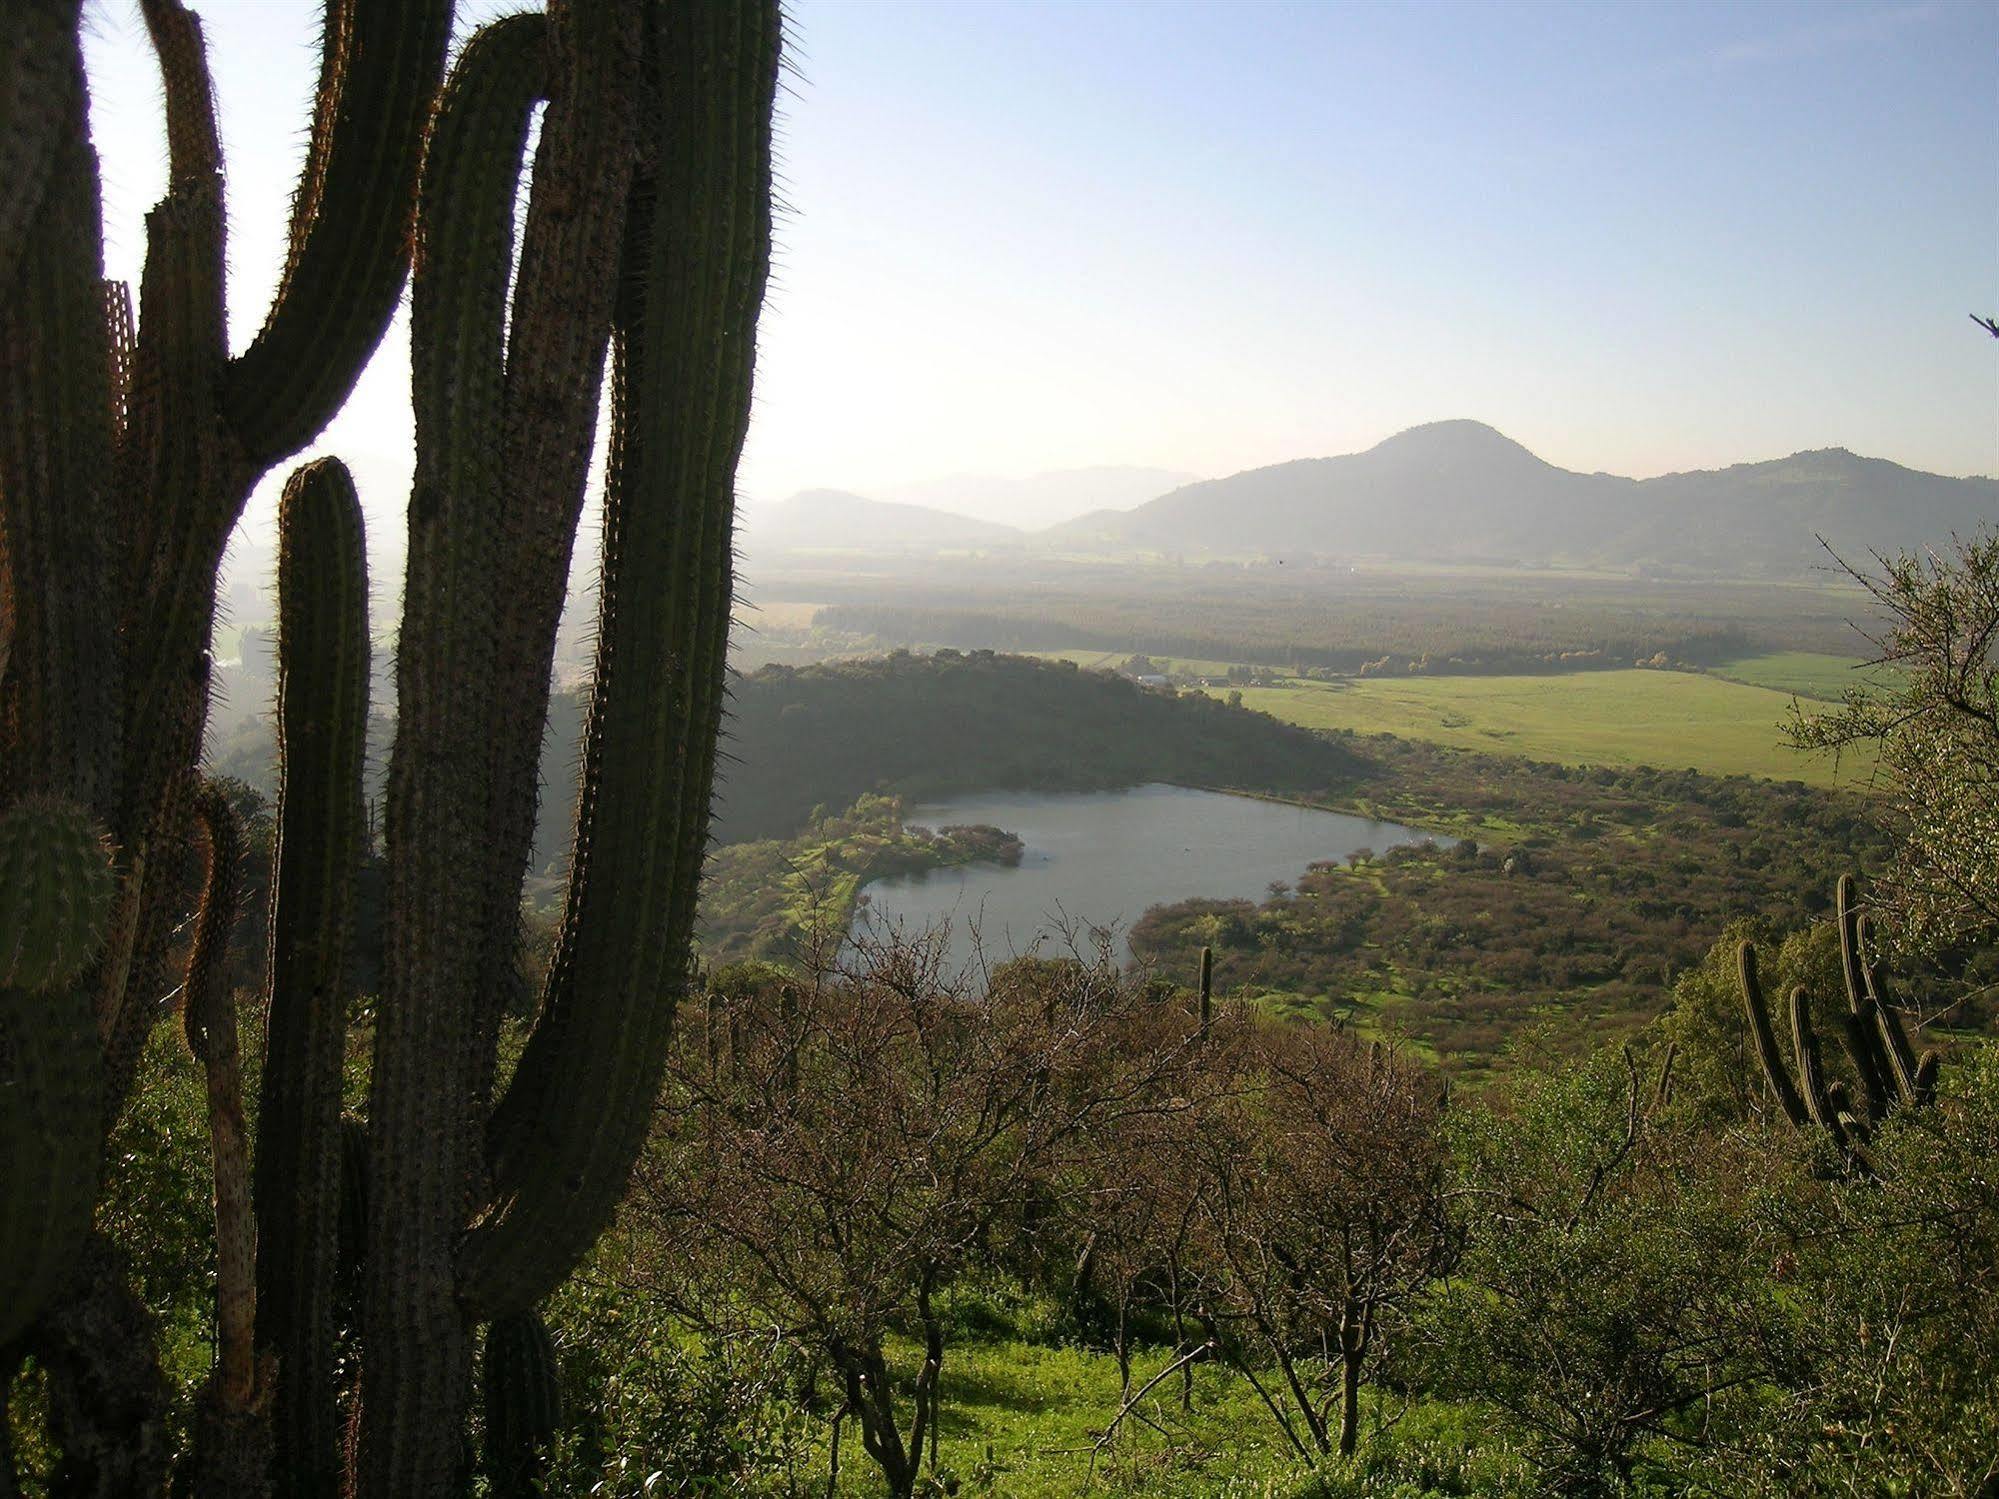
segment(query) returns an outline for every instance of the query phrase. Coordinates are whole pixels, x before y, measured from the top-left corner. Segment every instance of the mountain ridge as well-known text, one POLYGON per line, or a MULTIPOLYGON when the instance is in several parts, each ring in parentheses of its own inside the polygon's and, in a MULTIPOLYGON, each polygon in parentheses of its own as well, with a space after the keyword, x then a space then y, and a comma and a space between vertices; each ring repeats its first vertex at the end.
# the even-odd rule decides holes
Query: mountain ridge
POLYGON ((1824 564, 1824 544, 1845 557, 1911 548, 1999 520, 1999 480, 1933 475, 1837 447, 1645 479, 1561 469, 1487 424, 1461 419, 1408 428, 1359 453, 1287 461, 1181 487, 1129 512, 1091 515, 1039 535, 1043 542, 1089 550, 1226 555, 1306 554, 1342 559, 1678 568, 1709 573, 1790 573, 1824 564))
POLYGON ((1838 446, 1643 479, 1563 469, 1484 422, 1455 418, 1405 429, 1358 453, 1294 459, 1182 484, 1130 509, 1100 508, 1036 531, 927 506, 827 490, 806 490, 749 518, 745 539, 750 548, 906 552, 998 549, 1074 553, 1129 559, 1158 555, 1549 567, 1607 567, 1734 577, 1801 574, 1827 565, 1826 550, 1850 559, 1921 547, 1999 520, 1999 479, 1934 475, 1838 446))

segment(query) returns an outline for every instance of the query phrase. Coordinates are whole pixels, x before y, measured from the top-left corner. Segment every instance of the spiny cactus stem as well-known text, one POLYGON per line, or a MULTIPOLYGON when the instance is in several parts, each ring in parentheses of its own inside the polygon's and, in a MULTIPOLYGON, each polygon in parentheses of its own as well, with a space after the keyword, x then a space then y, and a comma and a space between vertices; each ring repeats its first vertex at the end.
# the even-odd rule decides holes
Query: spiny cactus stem
POLYGON ((1805 1105, 1791 1079, 1776 1040, 1758 976, 1754 944, 1746 941, 1738 948, 1738 980, 1752 1036, 1765 1077, 1785 1116, 1794 1126, 1803 1127, 1808 1121, 1805 1105))
POLYGON ((540 1018, 490 1130, 497 1210, 474 1224, 461 1253, 461 1295, 476 1312, 501 1313, 539 1300, 594 1239, 623 1189, 662 1072, 674 1005, 684 985, 720 714, 731 586, 730 553, 734 470, 746 429, 754 331, 769 261, 770 119, 779 35, 775 5, 701 2, 648 10, 659 80, 653 148, 659 180, 636 187, 620 302, 597 672, 585 753, 570 896, 540 1018))
POLYGON ((364 1491, 440 1493, 456 1481, 456 1429, 472 1396, 472 1328, 454 1292, 454 1253, 480 1187, 477 1018, 491 1001, 477 990, 482 954, 477 947, 491 800, 490 700, 497 690, 499 533, 491 507, 503 492, 498 459, 507 288, 517 184, 531 113, 542 92, 546 17, 520 13, 480 29, 457 60, 438 108, 420 184, 412 312, 412 393, 419 440, 410 503, 404 619, 397 655, 399 725, 390 767, 387 828, 390 908, 384 995, 377 1025, 369 1110, 369 1212, 363 1275, 364 1360, 359 1462, 364 1491))
MULTIPOLYGON (((0 87, 17 86, 22 117, 0 114, 0 157, 47 154, 42 190, 31 203, 12 202, 4 213, 32 210, 25 239, 5 255, 12 267, 0 290, 0 633, 6 640, 7 669, 0 677, 0 796, 42 791, 64 795, 104 815, 111 811, 119 741, 112 724, 118 691, 110 564, 111 482, 110 377, 102 329, 102 233, 96 160, 86 133, 81 52, 74 34, 51 39, 39 21, 10 15, 3 29, 25 33, 0 41, 0 60, 14 53, 17 40, 50 48, 34 56, 16 55, 0 87)), ((0 192, 12 198, 17 185, 7 180, 0 192)))
POLYGON ((1885 972, 1880 963, 1865 962, 1866 954, 1874 945, 1873 923, 1871 917, 1861 916, 1855 924, 1856 945, 1863 962, 1863 978, 1876 1029, 1876 1044, 1884 1067, 1904 1102, 1914 1102, 1917 1058, 1903 1027, 1899 1010, 1887 992, 1885 972))
POLYGON ((1811 1022, 1808 993, 1803 986, 1794 986, 1789 995, 1789 1013, 1799 1089, 1811 1119, 1843 1143, 1843 1137, 1834 1108, 1828 1099, 1817 1037, 1811 1022))
POLYGON ((216 1389, 220 1409, 231 1414, 248 1413, 256 1402, 255 1311, 255 1220, 251 1199, 248 1144, 241 1084, 241 1060, 235 1011, 228 983, 228 948, 240 901, 242 839, 237 817, 220 789, 209 783, 196 795, 195 816, 203 858, 203 897, 192 938, 184 991, 186 1033, 191 1050, 204 1067, 213 1165, 217 1256, 216 1389))
POLYGON ((178 0, 139 0, 162 76, 169 150, 169 172, 173 179, 198 179, 222 171, 222 155, 204 39, 199 19, 178 0))
POLYGON ((341 1490, 340 1421, 336 1402, 335 1293, 341 1173, 341 1099, 354 887, 364 856, 363 772, 369 677, 365 551, 361 512, 351 479, 338 460, 321 459, 296 470, 285 486, 279 508, 278 744, 283 773, 271 927, 269 1030, 262 1086, 255 1186, 262 1234, 258 1260, 259 1342, 276 1350, 284 1373, 275 1416, 276 1459, 294 1494, 333 1496, 341 1490))
MULTIPOLYGON (((532 849, 540 794, 540 762, 557 632, 573 555, 600 398, 634 154, 638 62, 643 48, 642 6, 591 1, 550 7, 546 49, 549 100, 536 153, 510 324, 498 449, 504 496, 495 521, 502 535, 498 575, 497 676, 485 737, 492 753, 491 820, 478 873, 485 886, 480 927, 471 940, 480 950, 479 994, 505 994, 518 960, 520 882, 532 849)), ((489 1107, 500 1007, 489 1003, 477 1019, 475 1093, 482 1122, 489 1107)))
POLYGON ((1212 1017, 1212 996, 1213 954, 1211 946, 1203 946, 1200 953, 1198 988, 1199 996, 1199 1034, 1203 1040, 1207 1039, 1211 1031, 1212 1017))
POLYGON ((394 311, 406 274, 405 254, 426 127, 444 65, 453 8, 448 0, 326 0, 323 58, 307 160, 293 208, 288 259, 277 296, 255 341, 227 369, 224 417, 254 464, 262 469, 307 445, 344 401, 394 311))
POLYGON ((1851 874, 1844 874, 1837 883, 1835 908, 1841 943, 1842 973, 1853 1024, 1849 1030, 1849 1050, 1868 1097, 1870 1117, 1883 1117, 1896 1097, 1906 1098, 1906 1091, 1881 1037, 1879 1008, 1867 985, 1863 923, 1858 906, 1857 883, 1851 874))

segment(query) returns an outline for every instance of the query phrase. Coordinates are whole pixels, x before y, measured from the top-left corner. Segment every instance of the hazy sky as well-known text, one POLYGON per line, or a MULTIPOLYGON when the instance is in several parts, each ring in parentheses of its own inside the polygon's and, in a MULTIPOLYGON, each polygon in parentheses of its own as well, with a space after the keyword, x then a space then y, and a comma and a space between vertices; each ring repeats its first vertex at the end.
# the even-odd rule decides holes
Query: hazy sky
MULTIPOLYGON (((821 484, 864 490, 936 474, 1139 463, 1207 474, 1361 448, 1418 421, 1474 416, 1565 466, 1646 475, 1837 445, 1946 473, 1999 472, 1999 349, 1965 314, 1999 311, 1999 4, 1246 4, 791 1, 795 71, 782 102, 780 266, 764 323, 755 421, 741 482, 754 498, 821 484)), ((230 168, 232 319, 238 348, 254 329, 274 283, 313 77, 317 5, 301 0, 205 0, 230 168)), ((134 4, 94 0, 90 55, 115 273, 136 278, 144 213, 164 183, 157 91, 134 4)), ((409 472, 406 334, 400 325, 322 447, 353 462, 378 527, 401 514, 409 472)))

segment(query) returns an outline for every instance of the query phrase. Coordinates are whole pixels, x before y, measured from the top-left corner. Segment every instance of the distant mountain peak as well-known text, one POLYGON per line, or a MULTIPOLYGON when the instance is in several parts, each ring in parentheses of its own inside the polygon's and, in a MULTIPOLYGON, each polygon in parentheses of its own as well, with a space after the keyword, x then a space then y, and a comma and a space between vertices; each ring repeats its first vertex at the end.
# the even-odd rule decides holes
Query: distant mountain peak
POLYGON ((1462 418, 1424 423, 1404 430, 1377 443, 1368 453, 1389 456, 1416 454, 1445 458, 1457 461, 1518 461, 1523 458, 1541 466, 1545 462, 1523 445, 1486 423, 1462 418))

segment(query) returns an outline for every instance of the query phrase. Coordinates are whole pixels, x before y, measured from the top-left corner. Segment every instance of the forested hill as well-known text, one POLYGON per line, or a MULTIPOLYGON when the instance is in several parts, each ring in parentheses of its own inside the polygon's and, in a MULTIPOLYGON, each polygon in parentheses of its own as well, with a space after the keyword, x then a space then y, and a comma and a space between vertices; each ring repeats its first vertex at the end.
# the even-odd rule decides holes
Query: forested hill
POLYGON ((1874 552, 1910 549, 1999 520, 1999 480, 1932 475, 1834 448, 1726 468, 1640 480, 1557 468, 1490 427, 1472 421, 1445 421, 1407 430, 1362 453, 1282 463, 1181 487, 1126 513, 1096 513, 1044 534, 1042 540, 1080 550, 1323 556, 1350 559, 1542 565, 1648 566, 1725 577, 1802 574, 1827 564, 1820 538, 1841 556, 1862 563, 1874 552))
POLYGON ((782 835, 797 829, 815 806, 842 809, 862 793, 888 788, 911 800, 975 789, 1102 789, 1159 780, 1273 790, 1320 791, 1351 783, 1365 768, 1350 752, 1312 734, 1207 698, 1176 698, 1108 674, 1023 657, 946 651, 796 668, 769 665, 735 684, 726 748, 735 758, 720 770, 716 833, 722 841, 782 835))

